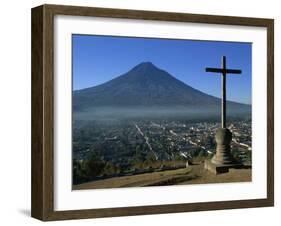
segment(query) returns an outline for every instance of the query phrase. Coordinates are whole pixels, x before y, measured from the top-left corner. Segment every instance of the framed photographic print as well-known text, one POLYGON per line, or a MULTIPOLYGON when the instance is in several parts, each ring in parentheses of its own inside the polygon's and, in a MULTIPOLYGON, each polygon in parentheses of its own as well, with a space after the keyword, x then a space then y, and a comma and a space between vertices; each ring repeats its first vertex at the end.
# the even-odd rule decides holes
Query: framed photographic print
POLYGON ((32 216, 42 220, 55 220, 106 217, 239 208, 273 206, 274 202, 274 77, 274 21, 269 19, 203 15, 54 5, 43 5, 32 9, 32 216))

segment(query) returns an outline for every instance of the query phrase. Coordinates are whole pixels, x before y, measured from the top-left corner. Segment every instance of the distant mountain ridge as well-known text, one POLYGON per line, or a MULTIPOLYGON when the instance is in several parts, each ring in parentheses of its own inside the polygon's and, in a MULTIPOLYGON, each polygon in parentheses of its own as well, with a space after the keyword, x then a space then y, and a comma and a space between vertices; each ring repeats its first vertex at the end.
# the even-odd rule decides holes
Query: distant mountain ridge
MULTIPOLYGON (((160 69, 150 62, 144 62, 139 64, 126 73, 100 85, 80 90, 73 91, 73 107, 74 111, 82 111, 88 108, 103 106, 118 107, 125 107, 142 106, 146 107, 155 106, 167 107, 178 106, 182 106, 192 108, 201 107, 199 108, 210 107, 220 107, 220 99, 202 92, 180 81, 164 70, 160 69)), ((232 102, 228 102, 228 105, 235 108, 249 108, 249 105, 232 102)))

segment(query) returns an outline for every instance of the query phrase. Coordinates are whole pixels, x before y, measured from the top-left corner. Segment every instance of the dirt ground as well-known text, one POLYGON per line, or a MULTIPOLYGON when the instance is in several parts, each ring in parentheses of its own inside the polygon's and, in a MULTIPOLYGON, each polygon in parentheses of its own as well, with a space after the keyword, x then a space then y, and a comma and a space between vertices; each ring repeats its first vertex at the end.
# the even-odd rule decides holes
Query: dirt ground
POLYGON ((204 164, 200 165, 193 166, 193 170, 192 173, 199 176, 194 180, 186 181, 178 184, 194 184, 215 183, 220 183, 239 182, 250 182, 252 179, 252 171, 250 168, 246 169, 229 169, 229 172, 227 173, 220 174, 216 175, 204 169, 203 165, 204 164))
POLYGON ((73 186, 73 190, 84 189, 95 189, 108 188, 131 187, 155 186, 172 185, 197 184, 214 183, 241 182, 247 182, 251 181, 252 177, 251 169, 230 169, 228 173, 216 175, 204 169, 204 164, 199 164, 197 165, 192 165, 187 168, 157 172, 141 174, 137 175, 126 176, 111 178, 89 182, 73 186))

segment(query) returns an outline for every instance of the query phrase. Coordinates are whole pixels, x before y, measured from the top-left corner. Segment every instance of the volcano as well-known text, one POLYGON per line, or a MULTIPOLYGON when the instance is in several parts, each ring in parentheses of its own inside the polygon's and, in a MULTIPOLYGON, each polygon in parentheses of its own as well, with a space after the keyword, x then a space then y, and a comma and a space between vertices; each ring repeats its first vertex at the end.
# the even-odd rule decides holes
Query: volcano
MULTIPOLYGON (((216 109, 219 113, 221 101, 219 98, 209 95, 194 88, 177 79, 167 72, 159 68, 150 62, 143 62, 133 68, 126 73, 100 85, 80 90, 73 91, 73 108, 74 112, 85 111, 88 109, 103 107, 130 108, 139 107, 149 108, 149 107, 165 109, 170 109, 176 107, 182 107, 188 109, 197 109, 199 108, 207 111, 207 109, 216 109)), ((228 101, 227 104, 228 109, 232 109, 236 112, 243 111, 249 112, 252 106, 244 104, 228 101)))

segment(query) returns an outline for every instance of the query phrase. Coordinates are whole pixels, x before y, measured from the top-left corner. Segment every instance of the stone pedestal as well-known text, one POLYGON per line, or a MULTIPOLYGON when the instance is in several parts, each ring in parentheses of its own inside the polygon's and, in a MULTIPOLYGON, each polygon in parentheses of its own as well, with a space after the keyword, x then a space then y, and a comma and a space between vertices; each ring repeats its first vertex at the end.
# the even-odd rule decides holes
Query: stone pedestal
POLYGON ((214 174, 227 173, 229 170, 229 168, 234 168, 240 166, 241 164, 234 159, 231 153, 230 143, 231 143, 232 138, 232 134, 229 129, 225 128, 221 128, 217 130, 215 138, 216 140, 217 145, 216 149, 216 153, 211 160, 209 160, 205 161, 205 169, 209 170, 211 172, 216 173, 214 174))

